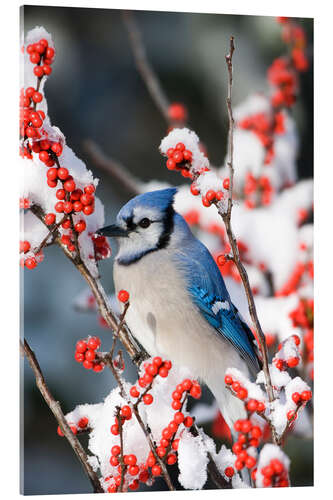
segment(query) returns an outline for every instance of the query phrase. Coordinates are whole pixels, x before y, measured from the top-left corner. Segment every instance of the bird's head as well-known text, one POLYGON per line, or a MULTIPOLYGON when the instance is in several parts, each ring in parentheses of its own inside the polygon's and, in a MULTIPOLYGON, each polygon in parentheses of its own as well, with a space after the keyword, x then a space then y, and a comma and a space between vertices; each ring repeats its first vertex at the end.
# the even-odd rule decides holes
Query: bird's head
POLYGON ((102 235, 117 238, 119 249, 117 256, 117 262, 124 265, 127 265, 135 262, 148 253, 164 248, 168 245, 173 228, 174 222, 174 216, 173 201, 177 188, 169 188, 145 193, 137 196, 132 199, 122 207, 117 216, 115 224, 100 229, 98 233, 102 235))

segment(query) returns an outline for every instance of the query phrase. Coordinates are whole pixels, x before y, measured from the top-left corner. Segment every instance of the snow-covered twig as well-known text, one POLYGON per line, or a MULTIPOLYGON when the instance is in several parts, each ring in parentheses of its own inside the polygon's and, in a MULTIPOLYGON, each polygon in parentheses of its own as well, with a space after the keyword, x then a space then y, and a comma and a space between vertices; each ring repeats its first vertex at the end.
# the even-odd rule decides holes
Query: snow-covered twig
POLYGON ((167 122, 169 124, 171 123, 168 112, 169 104, 168 100, 155 73, 150 64, 147 57, 141 34, 138 28, 132 12, 124 10, 123 15, 124 22, 128 32, 129 38, 135 61, 136 66, 144 81, 153 100, 167 122))
MULTIPOLYGON (((226 57, 226 61, 228 69, 228 86, 227 105, 229 121, 229 149, 228 154, 229 180, 230 184, 227 211, 221 213, 226 229, 230 245, 232 249, 233 259, 241 277, 246 294, 250 315, 255 328, 260 345, 263 362, 263 369, 265 376, 265 380, 268 397, 271 403, 274 399, 274 395, 268 365, 268 354, 265 336, 262 330, 257 314, 253 296, 247 273, 240 259, 237 242, 232 229, 231 220, 232 205, 233 183, 234 172, 233 161, 233 142, 234 120, 232 110, 232 96, 233 68, 232 59, 234 51, 234 38, 230 37, 230 48, 229 53, 226 57)), ((275 443, 276 437, 273 431, 273 437, 275 443)))
POLYGON ((59 425, 61 430, 76 454, 82 465, 93 487, 95 493, 103 493, 104 491, 96 474, 89 463, 88 458, 81 444, 71 429, 61 409, 60 403, 55 400, 47 385, 37 359, 25 338, 24 342, 20 341, 20 346, 23 354, 27 359, 32 370, 33 370, 35 377, 37 386, 45 401, 55 417, 59 425))

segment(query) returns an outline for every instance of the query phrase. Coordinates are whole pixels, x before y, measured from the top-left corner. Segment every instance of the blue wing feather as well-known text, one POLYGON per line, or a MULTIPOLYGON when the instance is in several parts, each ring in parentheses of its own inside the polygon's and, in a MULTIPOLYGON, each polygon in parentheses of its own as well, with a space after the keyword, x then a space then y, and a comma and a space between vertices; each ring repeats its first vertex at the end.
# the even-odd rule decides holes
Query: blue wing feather
POLYGON ((221 335, 236 348, 241 356, 247 363, 249 367, 252 371, 257 372, 260 368, 260 362, 257 356, 253 342, 254 338, 253 334, 249 328, 239 315, 237 309, 232 303, 224 282, 223 278, 215 262, 207 248, 197 239, 191 234, 189 227, 185 232, 185 227, 186 223, 180 215, 176 214, 176 223, 182 228, 183 240, 176 254, 176 260, 180 270, 184 273, 188 284, 188 290, 192 299, 211 326, 221 335), (224 304, 218 311, 213 306, 220 302, 224 304))

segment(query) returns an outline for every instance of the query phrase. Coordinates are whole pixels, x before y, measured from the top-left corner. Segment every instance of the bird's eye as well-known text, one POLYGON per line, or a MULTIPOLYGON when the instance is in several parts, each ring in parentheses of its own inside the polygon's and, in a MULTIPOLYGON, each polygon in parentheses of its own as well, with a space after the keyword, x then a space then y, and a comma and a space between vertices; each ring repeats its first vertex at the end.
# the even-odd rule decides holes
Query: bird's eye
POLYGON ((148 218, 144 218, 139 222, 139 226, 143 228, 148 228, 150 226, 151 222, 148 218))

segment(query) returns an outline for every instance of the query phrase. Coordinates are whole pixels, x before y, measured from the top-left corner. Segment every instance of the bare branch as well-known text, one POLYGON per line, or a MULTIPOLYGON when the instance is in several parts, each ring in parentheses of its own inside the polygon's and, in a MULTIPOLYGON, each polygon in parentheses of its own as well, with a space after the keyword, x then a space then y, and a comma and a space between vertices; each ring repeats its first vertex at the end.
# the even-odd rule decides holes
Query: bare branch
MULTIPOLYGON (((237 242, 232 229, 231 220, 233 185, 234 172, 233 159, 233 143, 234 121, 232 109, 232 94, 233 70, 232 57, 235 49, 234 44, 234 38, 230 37, 230 48, 229 53, 226 57, 226 61, 228 70, 228 90, 226 102, 228 111, 229 123, 228 165, 229 169, 229 188, 228 208, 226 213, 220 212, 225 225, 229 241, 232 250, 234 262, 241 277, 247 298, 249 311, 259 341, 263 362, 263 369, 265 377, 265 383, 268 396, 270 402, 274 401, 274 396, 268 364, 268 354, 265 336, 262 330, 257 314, 253 296, 250 285, 247 273, 240 259, 237 242)), ((273 429, 272 436, 275 443, 277 444, 277 438, 274 427, 273 429)))
POLYGON ((168 124, 170 124, 170 120, 168 114, 169 103, 158 78, 148 60, 142 37, 132 12, 128 11, 123 11, 123 19, 128 32, 130 42, 135 61, 136 66, 144 81, 153 100, 168 124))
POLYGON ((37 386, 45 401, 55 417, 62 431, 82 465, 93 487, 95 493, 104 493, 104 491, 97 476, 88 461, 88 457, 78 439, 71 430, 61 409, 60 403, 55 400, 46 383, 42 372, 40 366, 34 353, 31 349, 25 338, 23 344, 20 340, 20 347, 23 355, 25 355, 34 373, 37 386))
POLYGON ((83 147, 93 161, 94 165, 110 174, 131 194, 136 195, 143 192, 143 183, 138 179, 123 165, 119 162, 106 156, 99 146, 92 140, 88 139, 83 142, 83 147))

